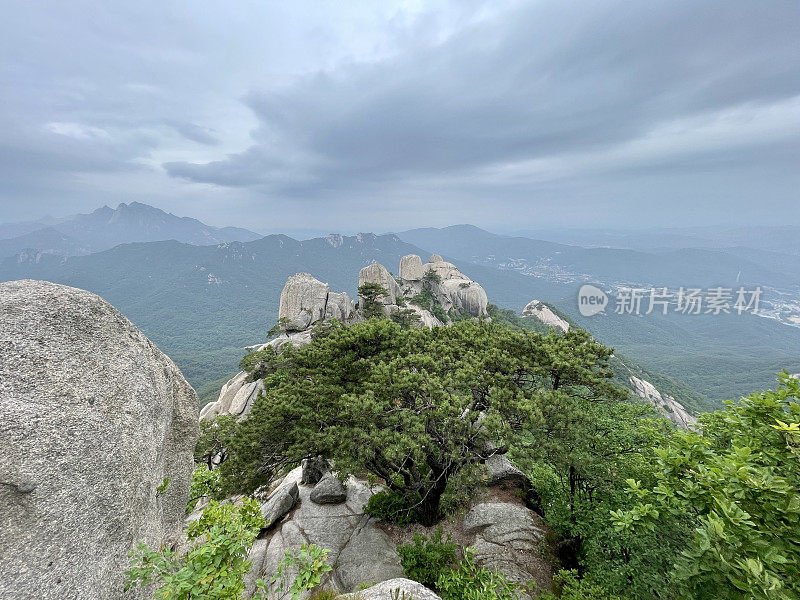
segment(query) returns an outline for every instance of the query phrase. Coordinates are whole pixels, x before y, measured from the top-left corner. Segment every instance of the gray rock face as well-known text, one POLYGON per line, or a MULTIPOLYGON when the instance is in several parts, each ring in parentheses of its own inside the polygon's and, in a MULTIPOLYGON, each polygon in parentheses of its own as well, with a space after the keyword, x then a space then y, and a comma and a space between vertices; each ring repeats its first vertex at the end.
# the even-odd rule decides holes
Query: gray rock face
POLYGON ((279 320, 285 320, 287 323, 285 327, 286 331, 298 331, 306 329, 316 322, 325 318, 328 296, 330 288, 327 284, 321 282, 308 273, 299 273, 293 276, 289 277, 281 293, 279 309, 279 320))
POLYGON ((434 263, 443 262, 443 260, 442 256, 437 254, 434 254, 429 257, 428 262, 430 263, 434 263))
POLYGON ((339 596, 336 600, 403 600, 404 593, 407 600, 442 600, 439 596, 421 584, 412 580, 401 578, 396 578, 376 584, 357 593, 347 594, 339 596))
POLYGON ((0 469, 0 598, 48 600, 144 599, 151 595, 139 589, 123 595, 124 570, 129 566, 128 551, 140 541, 152 546, 180 544, 185 505, 188 499, 193 448, 197 438, 197 397, 173 362, 107 302, 86 291, 45 282, 21 281, 0 284, 0 437, 3 441, 0 469), (170 483, 162 493, 156 490, 168 478, 170 483))
POLYGON ((424 274, 424 270, 421 258, 417 255, 406 255, 401 258, 399 269, 399 277, 404 280, 412 281, 421 280, 424 274))
POLYGON ((292 510, 299 500, 299 490, 296 481, 280 486, 271 493, 267 500, 261 507, 261 512, 265 522, 265 529, 269 529, 277 525, 284 516, 292 510))
MULTIPOLYGON (((255 581, 260 578, 267 580, 272 577, 288 549, 296 550, 304 543, 313 543, 329 550, 328 563, 334 568, 324 579, 319 589, 329 589, 343 593, 356 591, 359 585, 365 582, 381 581, 402 577, 403 572, 395 546, 386 534, 375 526, 375 520, 364 513, 363 508, 372 493, 365 483, 351 477, 347 482, 345 502, 338 504, 317 504, 310 499, 312 487, 299 485, 300 499, 290 516, 258 538, 251 549, 249 557, 253 564, 250 573, 245 577, 246 593, 251 595, 255 587, 255 581)), ((302 466, 289 473, 280 485, 287 486, 299 482, 302 476, 302 466)), ((289 573, 290 581, 295 574, 289 573)))
POLYGON ((340 321, 346 321, 350 319, 354 310, 354 303, 345 292, 338 293, 330 292, 328 294, 325 315, 325 319, 336 319, 340 321))
POLYGON ((685 429, 692 428, 696 423, 696 418, 689 413, 684 406, 671 396, 667 394, 662 394, 651 382, 630 375, 629 380, 632 390, 636 396, 652 404, 655 408, 659 410, 677 426, 685 429))
POLYGON ((530 484, 527 478, 505 455, 499 454, 495 454, 486 461, 486 465, 489 475, 487 483, 488 486, 496 486, 502 484, 507 484, 521 489, 525 488, 530 484))
POLYGON ((394 278, 384 266, 378 263, 373 263, 363 268, 359 271, 358 283, 359 287, 367 283, 375 283, 381 286, 387 290, 389 296, 379 297, 378 301, 385 305, 392 305, 396 303, 397 296, 400 295, 400 288, 394 278))
POLYGON ((347 497, 347 492, 345 487, 339 480, 339 479, 331 474, 327 474, 316 484, 310 494, 310 500, 317 504, 339 504, 346 501, 347 497))
POLYGON ((313 485, 318 483, 329 470, 329 465, 327 460, 321 456, 302 460, 301 463, 302 471, 301 484, 309 484, 313 485))
POLYGON ((476 564, 501 571, 512 580, 523 586, 534 580, 540 588, 546 589, 552 579, 551 567, 538 553, 539 542, 545 538, 546 530, 538 515, 522 506, 505 502, 488 502, 475 505, 464 518, 463 526, 465 533, 475 535, 473 545, 476 564))
POLYGON ((563 319, 556 314, 545 304, 537 300, 533 300, 525 306, 522 312, 522 317, 530 317, 535 318, 547 326, 552 327, 564 332, 568 331, 570 327, 568 322, 563 319))

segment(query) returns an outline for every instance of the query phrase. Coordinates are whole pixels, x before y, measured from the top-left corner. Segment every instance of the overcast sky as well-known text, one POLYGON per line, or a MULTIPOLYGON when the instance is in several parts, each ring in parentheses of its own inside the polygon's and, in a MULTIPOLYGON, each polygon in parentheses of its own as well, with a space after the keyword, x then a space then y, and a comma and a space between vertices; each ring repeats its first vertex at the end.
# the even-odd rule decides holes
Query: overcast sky
POLYGON ((469 222, 495 230, 561 227, 800 223, 800 4, 797 0, 597 1, 324 1, 30 0, 6 4, 0 24, 0 222, 64 215, 135 200, 218 225, 239 225, 259 231, 381 231, 469 222))

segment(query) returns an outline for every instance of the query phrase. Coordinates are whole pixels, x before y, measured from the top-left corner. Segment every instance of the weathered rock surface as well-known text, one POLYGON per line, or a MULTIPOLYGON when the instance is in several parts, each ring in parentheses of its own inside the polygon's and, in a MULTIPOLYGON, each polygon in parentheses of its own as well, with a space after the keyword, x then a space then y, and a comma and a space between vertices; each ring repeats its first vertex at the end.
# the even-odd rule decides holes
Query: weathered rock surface
POLYGON ((301 484, 309 484, 313 485, 319 482, 328 471, 329 467, 328 461, 322 456, 312 457, 314 458, 303 459, 301 462, 302 471, 301 484))
POLYGON ((442 600, 439 596, 421 584, 412 580, 401 578, 396 578, 376 584, 357 593, 346 594, 338 596, 335 600, 401 600, 405 597, 409 600, 442 600))
POLYGON ((305 330, 313 324, 325 318, 328 298, 330 291, 328 284, 321 282, 308 273, 299 273, 288 278, 281 294, 279 309, 279 320, 285 323, 285 331, 298 331, 305 330))
POLYGON ((679 427, 686 428, 692 428, 696 423, 696 419, 674 398, 667 394, 659 392, 652 383, 634 376, 630 376, 629 380, 632 389, 635 395, 645 400, 661 411, 668 418, 679 427))
POLYGON ((544 324, 550 327, 553 327, 561 331, 568 331, 570 327, 568 322, 563 319, 556 314, 545 304, 537 300, 533 300, 525 306, 522 312, 522 317, 532 317, 537 319, 544 324))
POLYGON ((332 474, 327 474, 315 485, 310 494, 311 501, 318 504, 339 504, 346 501, 347 497, 347 490, 340 480, 332 474))
POLYGON ((399 269, 399 277, 404 280, 414 281, 421 280, 424 275, 424 270, 421 258, 417 255, 406 255, 401 258, 399 269))
POLYGON ((38 281, 19 281, 0 284, 0 436, 3 445, 0 464, 0 597, 18 600, 108 600, 149 598, 152 591, 138 589, 123 595, 124 570, 129 566, 128 551, 141 541, 154 547, 179 544, 193 463, 192 454, 197 437, 197 397, 173 362, 107 302, 95 295, 79 289, 38 281), (168 478, 169 483, 163 492, 156 491, 168 478))
POLYGON ((394 278, 384 266, 378 263, 373 263, 359 270, 358 283, 359 287, 367 283, 375 283, 387 290, 388 295, 379 297, 377 301, 385 305, 394 305, 399 294, 401 294, 400 287, 394 278))
POLYGON ((276 526, 287 513, 292 510, 299 500, 299 489, 296 482, 290 482, 289 484, 280 486, 271 493, 266 501, 261 507, 261 513, 265 521, 265 528, 268 529, 276 526))
POLYGON ((513 487, 524 489, 531 485, 528 479, 505 455, 499 454, 494 454, 486 461, 486 465, 488 472, 488 478, 487 485, 492 486, 507 484, 513 487))
POLYGON ((474 505, 464 518, 463 527, 465 533, 475 535, 473 544, 476 564, 501 571, 512 580, 523 586, 534 580, 540 589, 548 589, 552 580, 551 566, 539 554, 539 544, 545 539, 546 529, 539 516, 523 506, 506 502, 487 502, 474 505))
MULTIPOLYGON (((300 500, 292 512, 274 528, 263 533, 254 543, 248 558, 254 563, 250 572, 245 578, 247 593, 251 595, 257 579, 271 579, 288 549, 299 549, 302 543, 313 543, 330 550, 327 562, 334 568, 324 579, 319 589, 329 589, 344 593, 356 591, 360 584, 402 577, 403 572, 395 546, 384 532, 375 526, 376 521, 362 511, 372 493, 365 483, 351 477, 347 482, 345 502, 338 504, 317 504, 310 499, 313 487, 298 484, 302 477, 302 467, 298 467, 287 475, 273 494, 283 487, 298 485, 300 500)), ((289 577, 293 578, 295 574, 290 572, 289 577)))

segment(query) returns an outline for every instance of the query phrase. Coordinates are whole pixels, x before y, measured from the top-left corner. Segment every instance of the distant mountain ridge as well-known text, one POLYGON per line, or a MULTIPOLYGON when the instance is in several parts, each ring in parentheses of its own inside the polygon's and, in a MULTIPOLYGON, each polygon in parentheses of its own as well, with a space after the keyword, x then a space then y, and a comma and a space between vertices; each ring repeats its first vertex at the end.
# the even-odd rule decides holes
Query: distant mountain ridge
POLYGON ((80 214, 60 219, 47 218, 42 220, 0 226, 0 257, 7 257, 28 249, 65 256, 76 256, 106 250, 125 243, 173 240, 194 245, 210 245, 235 241, 247 242, 261 238, 259 234, 242 228, 230 227, 216 228, 191 217, 179 217, 142 202, 120 203, 116 209, 104 206, 88 214, 80 214))

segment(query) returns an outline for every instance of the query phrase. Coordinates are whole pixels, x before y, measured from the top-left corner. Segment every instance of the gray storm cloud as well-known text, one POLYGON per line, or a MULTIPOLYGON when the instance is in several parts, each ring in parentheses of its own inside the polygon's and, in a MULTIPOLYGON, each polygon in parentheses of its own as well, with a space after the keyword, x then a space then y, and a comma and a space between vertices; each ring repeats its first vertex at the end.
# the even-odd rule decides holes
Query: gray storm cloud
MULTIPOLYGON (((75 172, 87 179, 102 172, 104 190, 136 195, 161 183, 171 194, 207 194, 206 211, 235 194, 248 214, 259 207, 288 214, 312 201, 321 223, 335 216, 352 219, 375 197, 382 199, 371 223, 440 224, 447 212, 458 211, 450 221, 483 221, 513 212, 522 220, 542 219, 542 206, 561 204, 560 220, 591 224, 587 212, 638 212, 614 219, 661 222, 670 209, 685 212, 684 219, 709 220, 723 208, 738 207, 746 220, 756 194, 762 204, 800 218, 793 191, 800 183, 794 164, 800 156, 800 9, 795 2, 714 1, 699 3, 575 2, 450 5, 437 3, 415 14, 370 14, 367 28, 352 28, 364 17, 356 7, 338 21, 316 13, 316 3, 289 15, 270 9, 260 31, 241 7, 225 5, 227 13, 183 20, 172 14, 177 39, 167 36, 166 26, 141 21, 141 29, 106 9, 109 32, 89 31, 109 54, 95 58, 82 78, 67 78, 73 66, 39 56, 40 72, 9 55, 2 77, 20 97, 6 105, 0 150, 6 206, 30 185, 45 205, 49 193, 80 194, 75 172), (64 79, 50 88, 60 101, 35 100, 23 76, 64 79), (312 23, 291 38, 280 18, 312 23), (238 23, 240 41, 221 30, 238 23), (332 48, 349 48, 335 60, 325 58, 332 48), (114 190, 113 171, 128 173, 114 190), (289 37, 270 42, 269 30, 289 37), (488 213, 487 200, 504 210, 488 213), (438 213, 426 209, 435 198, 438 213)), ((129 18, 144 19, 144 9, 129 18)))

